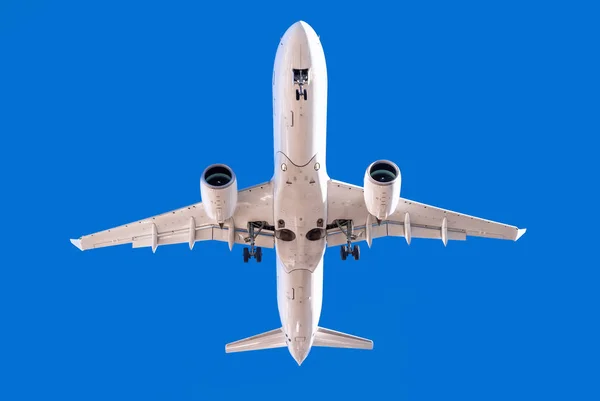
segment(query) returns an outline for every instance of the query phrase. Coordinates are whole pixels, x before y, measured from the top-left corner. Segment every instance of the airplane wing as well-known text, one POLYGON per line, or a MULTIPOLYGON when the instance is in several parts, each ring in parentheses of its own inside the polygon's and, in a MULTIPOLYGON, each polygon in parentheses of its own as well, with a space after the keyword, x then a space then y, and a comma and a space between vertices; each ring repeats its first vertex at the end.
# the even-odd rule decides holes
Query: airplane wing
POLYGON ((255 241, 256 246, 274 248, 273 219, 273 192, 271 183, 265 183, 238 191, 238 204, 233 218, 221 227, 213 220, 208 217, 201 202, 162 214, 82 237, 71 242, 81 250, 86 250, 124 244, 132 244, 133 248, 144 247, 151 247, 155 251, 157 246, 182 243, 188 243, 191 249, 196 241, 214 240, 228 242, 231 250, 233 243, 245 243, 248 236, 248 222, 264 222, 263 226, 255 241))
MULTIPOLYGON (((516 227, 432 206, 406 199, 400 198, 398 206, 395 212, 379 224, 367 210, 364 199, 364 192, 362 187, 333 180, 328 182, 328 222, 332 223, 336 220, 352 220, 353 226, 354 241, 367 241, 370 247, 372 238, 391 236, 404 236, 409 244, 412 238, 428 238, 441 239, 445 245, 448 240, 466 240, 466 236, 473 236, 517 241, 527 231, 516 227)), ((333 246, 346 244, 346 236, 343 229, 334 224, 328 224, 327 239, 328 246, 333 246)))

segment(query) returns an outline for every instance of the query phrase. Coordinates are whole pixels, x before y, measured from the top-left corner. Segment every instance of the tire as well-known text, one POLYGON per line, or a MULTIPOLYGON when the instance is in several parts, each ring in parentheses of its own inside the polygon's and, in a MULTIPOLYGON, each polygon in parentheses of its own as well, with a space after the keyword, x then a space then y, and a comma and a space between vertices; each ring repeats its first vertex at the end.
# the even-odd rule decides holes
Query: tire
POLYGON ((296 100, 298 101, 300 98, 300 93, 298 89, 296 89, 296 100))
POLYGON ((358 261, 360 258, 360 249, 358 245, 355 245, 353 249, 352 254, 355 260, 358 261))
POLYGON ((341 246, 340 251, 340 255, 342 260, 345 261, 347 257, 347 255, 346 246, 341 246))
POLYGON ((247 248, 243 248, 243 255, 244 263, 248 263, 250 255, 249 254, 249 249, 247 248))
POLYGON ((261 247, 257 247, 256 249, 255 258, 258 264, 259 263, 262 261, 262 249, 261 247))
POLYGON ((305 88, 303 91, 303 97, 306 102, 307 99, 307 92, 305 88))

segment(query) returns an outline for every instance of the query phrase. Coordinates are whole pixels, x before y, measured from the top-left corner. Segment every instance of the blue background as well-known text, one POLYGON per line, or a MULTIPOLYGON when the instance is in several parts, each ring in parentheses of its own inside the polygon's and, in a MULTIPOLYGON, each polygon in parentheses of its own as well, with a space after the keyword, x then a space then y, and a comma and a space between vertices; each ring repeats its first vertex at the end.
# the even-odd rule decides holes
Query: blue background
POLYGON ((0 400, 69 400, 374 399, 466 400, 547 399, 600 399, 598 261, 598 109, 598 10, 580 2, 420 2, 360 4, 286 1, 267 4, 216 2, 63 2, 3 1, 0 5, 0 168, 2 180, 2 254, 0 274, 0 400), (186 245, 134 250, 127 246, 82 253, 67 240, 199 201, 199 174, 209 163, 225 162, 235 170, 241 188, 269 180, 273 173, 271 75, 278 40, 290 24, 302 18, 321 35, 329 72, 328 171, 333 178, 361 185, 365 167, 380 157, 396 161, 403 173, 402 196, 530 229, 518 243, 472 238, 443 247, 440 241, 381 239, 369 250, 364 245, 361 262, 340 262, 337 248, 326 253, 322 326, 374 339, 373 352, 315 348, 300 368, 285 349, 226 355, 223 344, 277 327, 274 251, 266 251, 263 264, 243 264, 240 245, 230 254, 225 243, 200 243, 190 252, 186 245))

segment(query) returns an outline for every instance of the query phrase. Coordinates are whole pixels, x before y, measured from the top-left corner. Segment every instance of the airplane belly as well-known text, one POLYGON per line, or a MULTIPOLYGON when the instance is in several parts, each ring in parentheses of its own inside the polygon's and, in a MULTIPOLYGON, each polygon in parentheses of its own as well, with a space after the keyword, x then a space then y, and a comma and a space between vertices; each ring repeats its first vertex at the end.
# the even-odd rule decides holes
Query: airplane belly
POLYGON ((326 246, 327 188, 328 177, 325 166, 327 95, 327 74, 324 54, 319 38, 311 27, 301 21, 289 28, 282 38, 277 52, 273 74, 273 107, 275 164, 273 201, 274 211, 275 245, 277 257, 277 275, 278 307, 283 328, 290 353, 300 364, 310 350, 321 313, 323 276, 323 257, 326 246))
POLYGON ((325 233, 327 210, 327 175, 325 167, 326 112, 327 108, 327 74, 323 50, 318 37, 312 28, 302 22, 289 28, 282 38, 276 56, 273 77, 273 98, 275 154, 274 195, 274 214, 276 238, 276 253, 288 272, 297 269, 314 270, 322 259, 326 245, 325 233))
POLYGON ((289 272, 278 258, 277 266, 278 307, 283 330, 289 350, 293 357, 300 362, 304 359, 310 350, 319 321, 321 312, 322 300, 323 270, 322 261, 314 271, 299 269, 289 272))

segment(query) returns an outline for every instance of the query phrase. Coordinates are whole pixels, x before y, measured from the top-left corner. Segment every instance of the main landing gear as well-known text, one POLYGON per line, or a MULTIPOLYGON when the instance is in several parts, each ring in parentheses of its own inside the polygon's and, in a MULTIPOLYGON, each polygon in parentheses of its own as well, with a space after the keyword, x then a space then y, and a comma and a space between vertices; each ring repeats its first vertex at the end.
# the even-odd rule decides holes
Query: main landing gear
POLYGON ((352 241, 356 239, 356 237, 353 233, 353 225, 352 220, 348 220, 342 221, 336 220, 336 223, 342 233, 346 235, 347 244, 340 247, 340 255, 342 260, 346 260, 350 254, 357 262, 360 258, 360 249, 358 245, 352 245, 352 241))
POLYGON ((344 245, 340 247, 341 260, 346 260, 349 255, 351 255, 355 260, 359 260, 360 258, 360 249, 358 245, 351 246, 349 245, 344 245))
POLYGON ((262 247, 255 247, 255 240, 265 226, 265 222, 248 222, 248 230, 249 236, 244 240, 251 246, 243 248, 243 257, 244 263, 248 263, 250 258, 255 258, 258 264, 262 261, 262 247))

